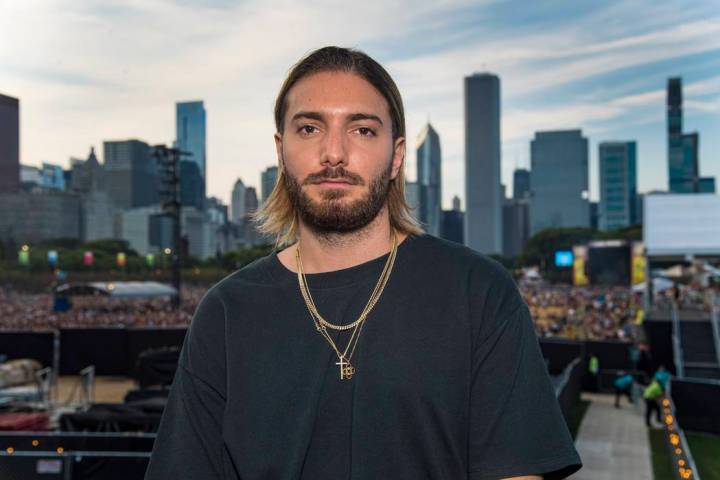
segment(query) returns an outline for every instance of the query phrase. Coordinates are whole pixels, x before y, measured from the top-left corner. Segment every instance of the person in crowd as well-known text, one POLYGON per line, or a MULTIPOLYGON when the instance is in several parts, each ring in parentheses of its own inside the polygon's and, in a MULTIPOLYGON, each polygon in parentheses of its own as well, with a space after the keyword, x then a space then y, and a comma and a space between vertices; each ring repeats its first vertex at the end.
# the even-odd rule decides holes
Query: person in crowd
POLYGON ((646 408, 645 411, 645 422, 647 427, 652 427, 651 419, 653 411, 656 415, 657 422, 662 426, 661 410, 660 408, 659 401, 663 396, 664 392, 660 382, 656 379, 653 379, 648 386, 644 389, 643 396, 646 408))
POLYGON ((663 390, 663 391, 667 391, 667 388, 670 377, 670 371, 666 370, 665 366, 661 364, 655 373, 653 378, 659 382, 663 390))
POLYGON ((623 395, 627 397, 630 403, 634 403, 632 393, 634 382, 634 378, 631 374, 624 371, 619 371, 613 383, 615 390, 615 408, 620 408, 620 400, 623 395))

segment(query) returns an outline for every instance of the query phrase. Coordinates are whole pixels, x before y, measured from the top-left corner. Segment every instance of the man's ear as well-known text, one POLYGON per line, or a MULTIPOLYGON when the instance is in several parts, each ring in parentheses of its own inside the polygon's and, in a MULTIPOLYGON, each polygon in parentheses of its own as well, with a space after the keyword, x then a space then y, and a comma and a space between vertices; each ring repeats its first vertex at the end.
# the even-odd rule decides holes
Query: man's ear
POLYGON ((406 152, 406 142, 404 137, 398 137, 394 143, 394 149, 393 153, 392 166, 391 179, 395 179, 398 174, 401 167, 404 161, 406 152))
POLYGON ((280 132, 276 132, 274 135, 278 165, 280 171, 284 170, 284 163, 282 143, 282 135, 280 132))

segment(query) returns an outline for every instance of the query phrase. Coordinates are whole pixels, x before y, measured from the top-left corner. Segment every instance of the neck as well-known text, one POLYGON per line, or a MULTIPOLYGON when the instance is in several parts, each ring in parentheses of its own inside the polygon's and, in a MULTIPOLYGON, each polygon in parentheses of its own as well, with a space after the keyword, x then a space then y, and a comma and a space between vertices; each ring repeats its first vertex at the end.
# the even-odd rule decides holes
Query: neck
MULTIPOLYGON (((384 207, 374 220, 364 228, 355 232, 347 233, 324 233, 317 232, 301 222, 299 226, 300 237, 299 242, 279 253, 278 256, 283 264, 292 271, 297 271, 294 256, 299 243, 301 251, 304 273, 321 273, 349 268, 374 259, 388 253, 392 247, 391 229, 387 207, 384 207)), ((402 242, 406 235, 398 234, 398 243, 402 242)))

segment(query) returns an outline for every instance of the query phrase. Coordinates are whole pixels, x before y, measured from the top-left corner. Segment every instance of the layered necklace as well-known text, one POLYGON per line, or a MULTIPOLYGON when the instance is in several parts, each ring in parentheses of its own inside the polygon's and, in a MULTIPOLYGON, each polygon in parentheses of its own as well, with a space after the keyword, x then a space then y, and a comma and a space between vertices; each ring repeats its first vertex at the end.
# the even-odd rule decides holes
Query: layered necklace
POLYGON ((337 356, 339 369, 340 379, 345 380, 351 379, 355 372, 355 368, 351 362, 362 328, 368 315, 378 301, 391 274, 397 252, 397 235, 393 229, 392 236, 392 247, 384 268, 372 293, 366 305, 357 320, 347 325, 335 325, 325 320, 319 313, 310 293, 308 284, 303 269, 299 242, 296 251, 296 260, 298 281, 301 292, 314 323, 316 329, 327 341, 337 356), (346 331, 352 329, 352 334, 345 349, 341 351, 328 333, 327 328, 335 330, 346 331))

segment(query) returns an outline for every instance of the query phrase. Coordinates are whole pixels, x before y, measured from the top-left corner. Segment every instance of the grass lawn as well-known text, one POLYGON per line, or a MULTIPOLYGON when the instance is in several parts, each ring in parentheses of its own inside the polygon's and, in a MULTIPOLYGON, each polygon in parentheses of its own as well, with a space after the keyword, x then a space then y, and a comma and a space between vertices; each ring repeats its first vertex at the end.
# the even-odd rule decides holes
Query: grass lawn
POLYGON ((571 412, 568 421, 568 427, 572 436, 573 440, 575 440, 584 416, 591 402, 586 400, 580 400, 575 406, 571 412))
POLYGON ((651 460, 653 471, 653 476, 654 480, 674 480, 673 465, 665 438, 665 431, 662 429, 648 429, 648 436, 650 444, 651 456, 651 460))
POLYGON ((688 443, 701 479, 704 480, 720 480, 720 436, 696 432, 687 432, 686 430, 685 435, 688 443))

